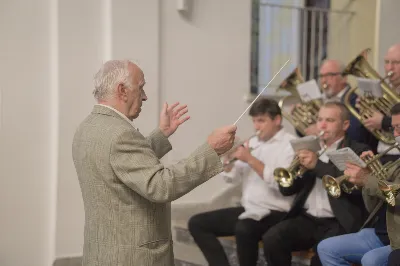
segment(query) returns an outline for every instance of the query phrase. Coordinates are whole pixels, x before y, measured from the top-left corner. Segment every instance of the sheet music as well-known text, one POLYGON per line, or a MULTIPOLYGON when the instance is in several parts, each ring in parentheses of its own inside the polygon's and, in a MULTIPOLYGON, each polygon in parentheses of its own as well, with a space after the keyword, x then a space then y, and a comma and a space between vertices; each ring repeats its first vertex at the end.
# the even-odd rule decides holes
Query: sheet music
POLYGON ((327 155, 330 160, 340 171, 344 171, 346 168, 346 163, 351 163, 359 166, 363 168, 367 167, 366 166, 366 164, 350 147, 347 147, 333 151, 327 153, 327 155))
POLYGON ((379 98, 379 97, 383 97, 383 93, 381 85, 380 80, 367 79, 363 78, 357 78, 357 80, 358 86, 364 97, 367 96, 371 96, 379 98))
POLYGON ((322 95, 318 85, 315 79, 308 81, 301 84, 297 85, 297 90, 300 96, 303 101, 308 101, 316 99, 321 99, 322 97, 322 95))

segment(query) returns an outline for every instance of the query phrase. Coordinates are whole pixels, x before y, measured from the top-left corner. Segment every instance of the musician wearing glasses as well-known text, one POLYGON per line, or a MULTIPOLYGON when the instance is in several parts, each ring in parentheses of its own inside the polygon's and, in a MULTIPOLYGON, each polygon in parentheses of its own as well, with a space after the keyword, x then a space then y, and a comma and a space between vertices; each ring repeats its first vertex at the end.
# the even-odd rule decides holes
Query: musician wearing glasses
MULTIPOLYGON (((387 186, 381 186, 378 178, 387 179, 389 185, 392 183, 396 184, 400 183, 400 168, 395 164, 391 167, 386 166, 389 174, 380 176, 387 171, 382 171, 379 175, 371 172, 372 169, 368 167, 364 168, 348 163, 344 174, 350 177, 348 181, 362 188, 363 198, 366 206, 370 213, 365 223, 363 229, 356 233, 340 236, 330 238, 323 241, 318 245, 318 253, 323 265, 352 265, 349 263, 360 263, 363 265, 387 265, 390 252, 394 249, 400 249, 400 197, 392 193, 392 198, 386 196, 391 194, 387 186), (382 191, 388 191, 386 194, 382 191)), ((400 102, 391 108, 392 120, 392 125, 395 137, 400 136, 400 102)), ((361 158, 373 155, 370 151, 362 154, 361 158)), ((379 172, 382 167, 375 169, 379 172)))
MULTIPOLYGON (((344 94, 351 88, 347 82, 347 77, 343 74, 345 67, 342 63, 337 60, 325 60, 322 64, 319 71, 319 84, 323 91, 323 102, 333 101, 344 102, 344 94)), ((350 125, 347 131, 348 137, 355 141, 366 144, 372 148, 375 152, 378 142, 378 141, 360 122, 357 118, 350 114, 350 125)), ((318 130, 315 123, 306 129, 306 135, 316 135, 318 130)), ((350 97, 350 103, 353 107, 356 105, 357 95, 353 93, 350 97)))
MULTIPOLYGON (((394 45, 389 48, 385 56, 384 60, 384 64, 385 76, 389 84, 392 89, 396 94, 400 95, 400 43, 394 45)), ((380 112, 374 111, 371 117, 365 119, 364 124, 367 128, 371 130, 375 130, 382 129, 386 131, 390 130, 391 124, 391 116, 385 116, 380 112)), ((387 155, 382 158, 383 163, 387 161, 394 160, 400 157, 400 151, 393 149, 387 155)), ((379 153, 383 152, 389 145, 379 140, 377 151, 379 153)), ((357 98, 357 102, 361 101, 357 98)))
POLYGON ((222 246, 217 238, 221 236, 236 236, 238 258, 241 266, 256 266, 258 258, 258 244, 265 232, 284 218, 291 207, 294 197, 286 197, 282 196, 273 175, 274 168, 282 166, 288 167, 295 154, 289 141, 297 138, 286 132, 282 127, 281 111, 276 101, 268 99, 256 100, 249 112, 252 119, 254 128, 258 133, 258 137, 251 138, 248 143, 237 148, 231 157, 239 159, 232 164, 226 165, 223 174, 226 180, 242 186, 242 193, 241 206, 237 207, 222 209, 195 215, 188 221, 188 227, 191 234, 204 255, 210 266, 230 266, 229 262, 222 246))
MULTIPOLYGON (((301 165, 307 169, 303 176, 296 178, 292 186, 279 188, 283 195, 289 196, 297 193, 293 206, 285 220, 270 228, 263 237, 265 256, 269 266, 291 265, 291 252, 295 251, 306 250, 310 248, 316 249, 317 244, 322 240, 329 237, 358 231, 366 217, 366 211, 360 193, 348 194, 336 199, 329 196, 323 186, 321 178, 325 175, 339 176, 341 172, 329 159, 325 153, 344 147, 349 147, 359 154, 370 149, 366 145, 356 142, 347 136, 346 132, 350 125, 349 110, 340 102, 327 102, 319 109, 317 124, 318 132, 323 131, 321 147, 325 145, 325 152, 319 154, 306 150, 297 151, 301 165)), ((318 256, 314 256, 311 260, 311 266, 320 265, 318 256)))

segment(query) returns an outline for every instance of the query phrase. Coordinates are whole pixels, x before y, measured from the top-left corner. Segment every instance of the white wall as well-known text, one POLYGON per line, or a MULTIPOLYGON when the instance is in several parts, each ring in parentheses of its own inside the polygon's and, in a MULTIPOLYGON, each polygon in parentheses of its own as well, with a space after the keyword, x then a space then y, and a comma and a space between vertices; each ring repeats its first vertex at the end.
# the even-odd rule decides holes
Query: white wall
POLYGON ((59 140, 57 206, 56 257, 75 255, 80 255, 82 251, 82 238, 84 214, 80 190, 72 160, 71 145, 74 131, 78 123, 91 111, 94 101, 91 93, 93 88, 92 80, 95 70, 109 54, 107 45, 107 37, 103 21, 106 17, 103 13, 103 6, 100 1, 94 0, 71 0, 67 1, 59 1, 59 15, 58 19, 59 27, 59 81, 60 85, 59 100, 59 140))
POLYGON ((53 6, 50 0, 25 1, 21 0, 0 0, 0 88, 2 96, 0 126, 0 167, 2 183, 0 187, 0 266, 36 266, 51 265, 53 259, 55 215, 54 217, 55 196, 57 137, 56 117, 57 113, 56 102, 57 88, 53 78, 54 59, 51 55, 54 48, 54 35, 52 31, 51 15, 53 6))
MULTIPOLYGON (((60 68, 59 143, 59 167, 57 213, 56 257, 66 257, 82 254, 84 212, 79 186, 71 158, 71 141, 76 125, 90 112, 93 103, 91 78, 103 60, 110 58, 127 58, 137 61, 144 70, 146 81, 145 89, 149 97, 139 118, 136 123, 142 133, 149 133, 158 123, 159 106, 164 100, 172 103, 178 100, 189 105, 191 119, 171 138, 174 148, 165 161, 175 161, 187 155, 204 141, 213 128, 234 122, 248 104, 242 99, 249 92, 250 38, 250 0, 213 0, 189 1, 193 5, 190 14, 182 15, 176 11, 176 0, 103 0, 100 5, 96 0, 84 1, 59 1, 59 64, 60 68)), ((250 121, 246 115, 239 124, 239 135, 246 137, 252 133, 250 121)))

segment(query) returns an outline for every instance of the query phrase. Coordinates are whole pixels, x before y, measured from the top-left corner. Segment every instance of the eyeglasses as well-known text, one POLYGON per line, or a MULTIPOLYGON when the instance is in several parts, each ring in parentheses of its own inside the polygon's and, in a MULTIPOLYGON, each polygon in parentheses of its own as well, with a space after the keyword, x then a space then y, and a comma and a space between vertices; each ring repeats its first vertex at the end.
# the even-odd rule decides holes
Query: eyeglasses
POLYGON ((395 65, 399 65, 400 64, 400 60, 384 60, 384 64, 389 65, 387 64, 395 65))
POLYGON ((392 125, 389 129, 389 131, 393 133, 395 132, 400 134, 400 124, 396 124, 398 125, 392 125))
POLYGON ((338 75, 342 75, 342 73, 340 72, 327 72, 329 73, 320 74, 319 73, 318 78, 331 77, 337 76, 338 75))

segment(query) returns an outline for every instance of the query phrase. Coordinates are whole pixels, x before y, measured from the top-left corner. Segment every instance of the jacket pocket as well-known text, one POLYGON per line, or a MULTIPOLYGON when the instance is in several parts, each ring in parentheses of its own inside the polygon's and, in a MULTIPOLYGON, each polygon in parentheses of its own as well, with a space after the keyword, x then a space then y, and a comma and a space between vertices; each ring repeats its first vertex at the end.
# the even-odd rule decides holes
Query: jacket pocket
POLYGON ((171 242, 169 238, 161 238, 163 239, 154 240, 143 243, 138 246, 140 248, 156 249, 157 248, 163 245, 168 244, 171 242))

